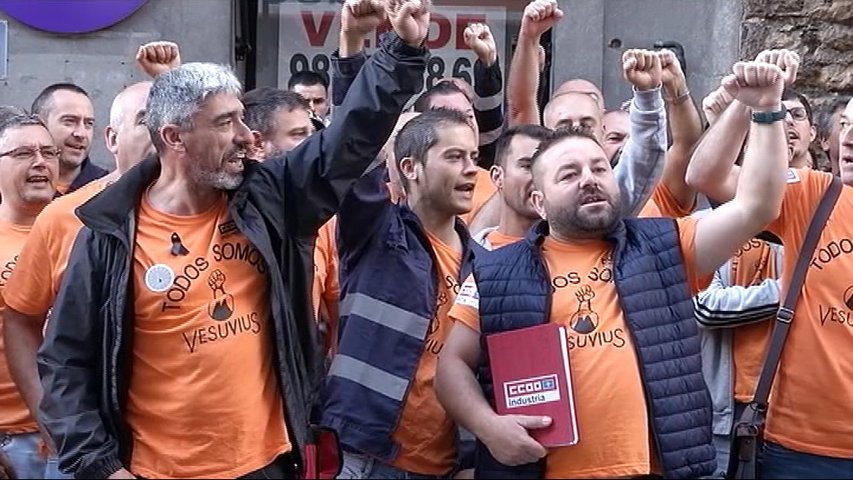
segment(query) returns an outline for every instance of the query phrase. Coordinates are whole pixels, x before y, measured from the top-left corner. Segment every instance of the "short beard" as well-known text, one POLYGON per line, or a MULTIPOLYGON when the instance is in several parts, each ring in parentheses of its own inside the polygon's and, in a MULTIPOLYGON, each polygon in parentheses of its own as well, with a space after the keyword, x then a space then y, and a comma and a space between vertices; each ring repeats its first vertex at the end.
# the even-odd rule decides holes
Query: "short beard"
POLYGON ((592 216, 585 216, 580 213, 581 206, 559 208, 547 215, 550 227, 559 235, 566 238, 589 239, 605 238, 615 227, 619 219, 619 211, 615 199, 611 198, 607 200, 609 211, 603 214, 592 216))
POLYGON ((198 185, 202 185, 212 187, 216 189, 229 191, 237 189, 243 181, 243 173, 230 173, 221 168, 215 170, 205 169, 193 164, 190 171, 190 178, 198 185))

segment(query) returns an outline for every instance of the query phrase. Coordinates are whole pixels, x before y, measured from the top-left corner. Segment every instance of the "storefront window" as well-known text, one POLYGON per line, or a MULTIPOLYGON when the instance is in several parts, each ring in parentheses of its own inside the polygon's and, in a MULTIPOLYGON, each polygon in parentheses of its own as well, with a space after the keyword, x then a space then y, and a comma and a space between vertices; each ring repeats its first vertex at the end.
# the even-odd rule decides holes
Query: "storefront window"
MULTIPOLYGON (((337 49, 342 0, 263 0, 259 3, 258 24, 256 85, 275 85, 284 89, 291 75, 304 70, 310 70, 324 74, 329 74, 331 54, 337 49)), ((436 0, 427 43, 432 53, 425 76, 425 87, 429 87, 442 78, 455 77, 471 82, 476 55, 465 45, 463 33, 468 23, 483 22, 488 24, 496 40, 499 61, 505 78, 520 24, 521 13, 528 0, 496 0, 485 3, 472 0, 436 0)), ((391 26, 383 25, 377 34, 368 38, 366 46, 369 53, 375 49, 379 35, 391 26)))

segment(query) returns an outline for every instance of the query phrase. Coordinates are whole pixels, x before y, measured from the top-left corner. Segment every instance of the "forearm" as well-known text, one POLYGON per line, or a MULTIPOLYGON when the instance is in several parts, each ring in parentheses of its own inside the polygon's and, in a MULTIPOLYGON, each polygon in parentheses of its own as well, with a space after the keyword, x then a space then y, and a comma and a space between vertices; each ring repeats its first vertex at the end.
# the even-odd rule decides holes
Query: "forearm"
MULTIPOLYGON (((686 98, 676 97, 676 101, 667 101, 667 114, 669 121, 669 126, 672 137, 672 143, 667 152, 663 175, 661 180, 673 195, 679 206, 687 210, 692 209, 695 203, 695 190, 686 183, 685 179, 692 152, 703 132, 700 115, 688 92, 686 98)), ((686 92, 686 87, 682 90, 686 92)))
POLYGON ((705 328, 729 328, 764 320, 772 316, 779 307, 779 283, 777 279, 771 278, 765 279, 759 285, 745 286, 732 285, 731 280, 731 260, 718 269, 709 287, 694 297, 694 312, 698 322, 705 328))
POLYGON ((724 202, 732 199, 735 193, 735 179, 739 176, 732 173, 738 171, 734 164, 739 155, 750 126, 750 109, 736 100, 725 110, 715 124, 708 130, 698 144, 688 165, 686 177, 687 184, 714 200, 724 202))
POLYGON ((519 35, 518 43, 510 66, 508 82, 508 94, 509 126, 528 124, 540 124, 540 115, 538 107, 537 96, 539 85, 539 56, 538 51, 539 37, 533 37, 526 34, 522 31, 519 35))
POLYGON ((339 37, 339 54, 341 58, 346 58, 354 56, 361 53, 364 49, 364 37, 356 33, 348 32, 341 30, 339 37))
POLYGON ((458 424, 470 432, 476 437, 483 438, 486 429, 496 414, 483 395, 481 388, 470 366, 459 357, 448 355, 442 357, 439 362, 435 383, 436 395, 445 409, 458 424))
POLYGON ((490 168, 494 162, 495 144, 503 129, 504 118, 503 113, 503 81, 499 63, 495 60, 489 67, 481 60, 477 60, 474 67, 474 88, 475 96, 473 104, 475 116, 480 132, 479 142, 480 152, 478 164, 484 168, 490 168))
POLYGON ((666 128, 666 116, 660 88, 648 91, 635 91, 630 114, 630 136, 623 150, 619 162, 613 170, 622 195, 622 214, 627 217, 637 216, 651 196, 663 170, 667 146, 666 128))
POLYGON ((4 337, 5 353, 10 373, 15 384, 33 418, 37 418, 38 412, 38 407, 43 391, 37 368, 37 351, 43 340, 42 329, 44 322, 43 316, 39 322, 38 318, 25 316, 8 308, 4 314, 4 337))
POLYGON ((784 192, 788 152, 784 121, 778 121, 768 125, 751 122, 747 147, 739 178, 735 200, 745 209, 745 213, 755 228, 756 233, 779 216, 784 192))
POLYGON ((356 54, 346 57, 339 51, 332 54, 331 59, 331 78, 330 83, 332 94, 332 102, 333 108, 340 107, 343 103, 346 96, 361 69, 367 61, 367 55, 362 51, 356 54))

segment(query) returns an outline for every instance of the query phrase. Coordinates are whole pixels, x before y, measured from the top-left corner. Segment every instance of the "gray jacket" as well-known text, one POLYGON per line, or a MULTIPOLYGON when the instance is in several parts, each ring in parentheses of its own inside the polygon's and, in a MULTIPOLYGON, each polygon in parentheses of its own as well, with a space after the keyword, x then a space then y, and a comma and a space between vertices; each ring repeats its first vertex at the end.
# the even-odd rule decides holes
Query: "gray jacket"
MULTIPOLYGON (((729 435, 732 431, 734 415, 732 329, 742 325, 766 320, 774 316, 779 307, 780 297, 779 279, 767 279, 757 285, 746 287, 734 285, 731 277, 732 267, 731 259, 717 270, 709 287, 694 298, 694 310, 702 336, 702 351, 703 373, 712 396, 714 420, 713 426, 715 435, 729 435)), ((783 250, 781 246, 770 244, 774 252, 776 264, 781 267, 783 260, 783 250)))

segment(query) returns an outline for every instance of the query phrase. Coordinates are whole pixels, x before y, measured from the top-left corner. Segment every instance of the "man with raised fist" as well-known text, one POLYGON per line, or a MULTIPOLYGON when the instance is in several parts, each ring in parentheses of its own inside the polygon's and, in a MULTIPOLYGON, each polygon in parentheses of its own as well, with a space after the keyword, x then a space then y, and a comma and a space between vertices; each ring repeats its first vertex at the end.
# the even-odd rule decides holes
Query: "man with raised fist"
MULTIPOLYGON (((701 373, 700 342, 690 299, 720 264, 778 214, 783 192, 786 142, 781 118, 774 122, 755 121, 752 126, 743 175, 733 201, 701 218, 626 219, 619 215, 619 190, 606 156, 597 138, 584 129, 561 130, 540 145, 532 160, 534 206, 543 220, 522 241, 478 256, 449 316, 456 321, 440 358, 435 386, 438 397, 453 418, 478 437, 477 475, 482 478, 611 478, 662 475, 666 478, 695 478, 712 474, 716 468, 711 426, 711 401, 701 373), (550 417, 496 414, 488 358, 481 353, 482 336, 538 325, 547 321, 566 326, 580 439, 574 446, 546 449, 529 435, 528 430, 549 426, 550 417), (580 282, 565 287, 549 274, 562 275, 570 271, 580 282), (583 330, 573 320, 582 309, 591 321, 583 330)), ((777 66, 754 62, 736 64, 729 82, 734 96, 757 111, 776 112, 781 108, 782 72, 777 66)), ((642 68, 629 74, 640 87, 655 83, 656 60, 645 55, 626 59, 626 69, 642 68)))

